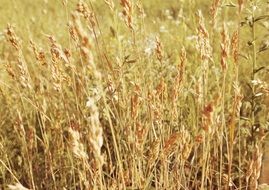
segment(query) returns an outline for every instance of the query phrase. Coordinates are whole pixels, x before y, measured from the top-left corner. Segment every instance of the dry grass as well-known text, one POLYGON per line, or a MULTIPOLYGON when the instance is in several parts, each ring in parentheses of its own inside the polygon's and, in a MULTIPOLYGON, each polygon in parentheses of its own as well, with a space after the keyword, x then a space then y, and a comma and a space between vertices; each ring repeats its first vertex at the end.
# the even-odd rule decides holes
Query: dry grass
POLYGON ((157 1, 127 0, 50 1, 42 0, 21 2, 4 0, 2 9, 5 16, 0 20, 0 71, 0 189, 134 189, 264 189, 269 188, 263 183, 268 183, 268 150, 266 142, 269 124, 268 35, 269 25, 268 2, 259 0, 237 1, 208 0, 202 1, 157 1))

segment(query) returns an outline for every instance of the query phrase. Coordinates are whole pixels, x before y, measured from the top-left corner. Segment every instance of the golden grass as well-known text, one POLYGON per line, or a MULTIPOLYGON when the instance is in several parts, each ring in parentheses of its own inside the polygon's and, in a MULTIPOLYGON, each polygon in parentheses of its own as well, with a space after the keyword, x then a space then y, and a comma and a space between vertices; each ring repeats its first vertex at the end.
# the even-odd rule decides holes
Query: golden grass
POLYGON ((54 1, 39 0, 35 1, 11 1, 3 0, 0 9, 4 11, 0 18, 0 71, 0 189, 7 189, 186 189, 266 189, 268 181, 267 164, 268 151, 265 143, 269 125, 268 48, 268 34, 269 26, 268 3, 259 0, 247 1, 240 0, 236 1, 207 0, 203 1, 122 0, 54 1))

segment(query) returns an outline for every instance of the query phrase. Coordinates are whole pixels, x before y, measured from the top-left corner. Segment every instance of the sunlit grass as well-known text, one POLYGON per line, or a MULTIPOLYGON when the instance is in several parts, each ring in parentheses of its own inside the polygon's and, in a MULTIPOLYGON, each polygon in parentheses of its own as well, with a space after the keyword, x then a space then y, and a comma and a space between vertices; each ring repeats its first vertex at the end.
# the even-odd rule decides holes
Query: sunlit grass
POLYGON ((269 182, 268 176, 266 138, 268 131, 268 57, 268 33, 269 25, 268 4, 264 1, 183 1, 162 0, 152 1, 131 0, 61 1, 38 0, 34 1, 14 1, 2 0, 0 7, 0 102, 0 188, 5 189, 179 189, 257 189, 260 184, 269 182))

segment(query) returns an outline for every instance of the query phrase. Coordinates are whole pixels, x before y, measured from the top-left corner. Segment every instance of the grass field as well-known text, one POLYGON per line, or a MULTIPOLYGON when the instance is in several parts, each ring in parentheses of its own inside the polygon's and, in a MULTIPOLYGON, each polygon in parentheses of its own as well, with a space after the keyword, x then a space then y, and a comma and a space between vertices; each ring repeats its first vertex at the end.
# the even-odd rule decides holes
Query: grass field
POLYGON ((269 125, 269 2, 264 0, 86 0, 1 0, 0 9, 0 177, 0 189, 23 190, 55 189, 86 190, 129 190, 230 189, 268 189, 269 179, 269 151, 267 140, 269 125))

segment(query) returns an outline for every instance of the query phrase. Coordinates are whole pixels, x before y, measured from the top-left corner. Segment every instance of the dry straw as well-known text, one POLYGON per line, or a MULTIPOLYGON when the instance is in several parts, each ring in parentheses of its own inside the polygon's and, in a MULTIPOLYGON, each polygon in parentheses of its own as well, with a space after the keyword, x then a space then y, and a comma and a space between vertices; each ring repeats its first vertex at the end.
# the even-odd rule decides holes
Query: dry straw
MULTIPOLYGON (((14 27, 8 25, 4 33, 7 43, 1 44, 0 67, 7 72, 1 72, 0 87, 0 128, 0 162, 1 166, 0 189, 58 189, 62 187, 69 189, 211 189, 258 189, 267 179, 267 152, 263 149, 268 129, 268 86, 266 61, 268 57, 267 52, 266 34, 267 28, 266 1, 247 1, 227 2, 220 0, 197 1, 193 4, 186 1, 157 1, 127 0, 79 1, 75 4, 66 0, 56 3, 45 0, 40 13, 45 15, 28 23, 27 18, 13 19, 17 24, 16 33, 14 27), (39 26, 45 31, 62 31, 43 36, 39 26), (61 28, 68 22, 68 28, 61 28), (195 16, 196 7, 200 9, 195 16), (29 33, 31 41, 27 44, 29 33)), ((16 17, 21 12, 12 10, 12 15, 16 17)), ((35 16, 40 11, 32 11, 31 15, 35 16)), ((41 7, 34 0, 32 4, 41 7)), ((16 1, 15 5, 20 5, 21 1, 16 1)), ((34 6, 27 7, 30 11, 34 6)))

